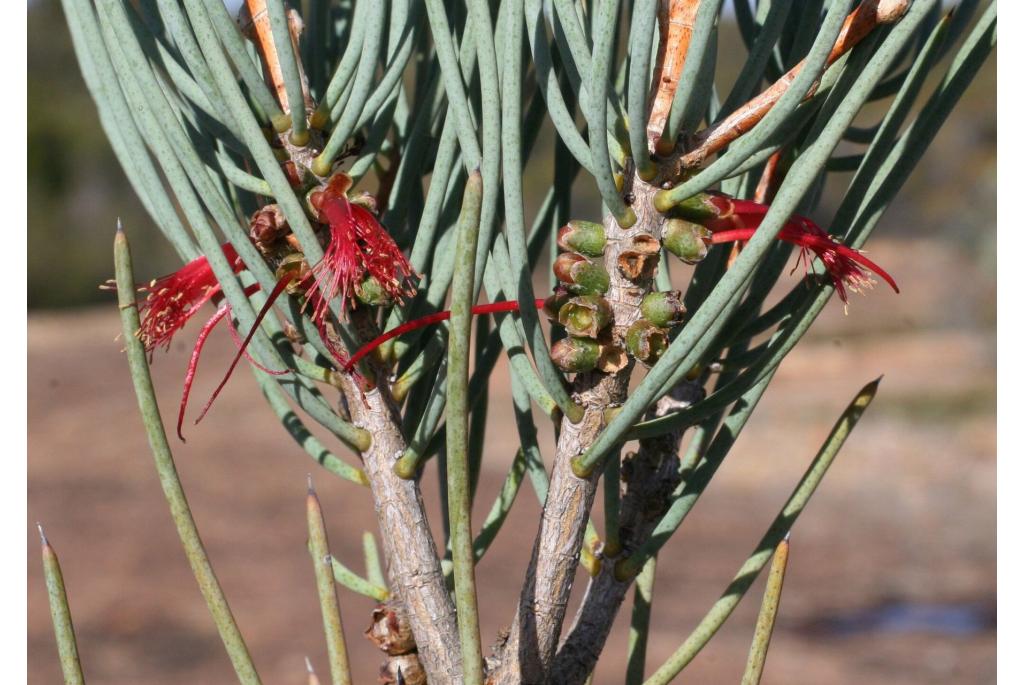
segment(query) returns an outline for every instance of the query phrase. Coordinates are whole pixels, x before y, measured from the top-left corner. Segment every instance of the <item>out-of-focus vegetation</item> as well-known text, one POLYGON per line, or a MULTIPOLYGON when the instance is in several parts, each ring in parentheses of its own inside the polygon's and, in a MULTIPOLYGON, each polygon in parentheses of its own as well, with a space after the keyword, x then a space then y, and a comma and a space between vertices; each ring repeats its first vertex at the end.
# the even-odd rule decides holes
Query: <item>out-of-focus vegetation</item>
POLYGON ((97 286, 113 275, 110 242, 118 214, 139 238, 139 273, 158 275, 175 268, 176 256, 154 228, 127 181, 100 127, 98 116, 76 65, 67 26, 56 0, 40 0, 28 6, 28 307, 33 308, 75 306, 109 298, 97 286))
MULTIPOLYGON (((110 238, 117 215, 132 229, 137 273, 157 276, 178 267, 176 256, 150 222, 120 168, 108 144, 74 58, 67 27, 57 0, 37 0, 28 6, 28 307, 33 308, 69 307, 109 299, 96 287, 111 276, 110 238)), ((972 259, 982 262, 995 277, 995 153, 996 131, 995 102, 995 60, 989 60, 954 112, 877 232, 879 237, 928 236, 960 243, 972 259)), ((728 48, 738 37, 733 27, 724 27, 718 58, 722 75, 738 71, 737 52, 728 48)), ((598 211, 596 195, 585 193, 578 198, 577 209, 598 211)), ((817 217, 827 226, 829 192, 817 217)), ((828 190, 839 191, 846 175, 836 174, 828 190)), ((989 323, 994 321, 994 297, 991 312, 975 312, 989 323)), ((869 107, 862 124, 872 124, 869 107)))

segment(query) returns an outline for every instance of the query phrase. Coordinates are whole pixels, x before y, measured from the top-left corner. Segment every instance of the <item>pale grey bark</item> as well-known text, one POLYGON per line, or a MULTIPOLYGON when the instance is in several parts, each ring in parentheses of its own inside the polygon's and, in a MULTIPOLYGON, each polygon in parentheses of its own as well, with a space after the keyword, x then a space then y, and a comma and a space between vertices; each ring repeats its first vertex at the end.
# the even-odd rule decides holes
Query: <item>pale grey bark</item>
MULTIPOLYGON (((571 460, 590 446, 604 426, 604 411, 625 401, 633 364, 631 360, 625 368, 610 374, 598 372, 578 374, 573 383, 573 399, 586 409, 583 419, 576 425, 563 417, 552 471, 550 487, 515 618, 498 660, 500 664, 489 680, 494 685, 528 684, 549 682, 586 525, 595 493, 600 470, 587 479, 578 478, 571 469, 571 460)), ((660 239, 664 217, 654 210, 652 198, 657 189, 638 180, 632 183, 634 196, 632 206, 637 215, 637 223, 625 230, 609 215, 604 222, 608 243, 603 259, 612 283, 606 296, 614 315, 613 334, 620 341, 626 328, 638 318, 640 301, 650 288, 650 284, 636 284, 623 277, 618 268, 618 258, 635 236, 645 234, 660 239)))
POLYGON ((430 531, 419 487, 417 481, 400 479, 391 469, 407 446, 400 431, 400 417, 389 392, 378 387, 363 393, 351 376, 345 376, 344 389, 346 400, 353 424, 369 431, 374 436, 370 449, 362 454, 365 471, 370 483, 386 558, 391 589, 402 603, 409 618, 421 662, 430 683, 461 684, 462 676, 455 608, 444 582, 436 547, 430 531))

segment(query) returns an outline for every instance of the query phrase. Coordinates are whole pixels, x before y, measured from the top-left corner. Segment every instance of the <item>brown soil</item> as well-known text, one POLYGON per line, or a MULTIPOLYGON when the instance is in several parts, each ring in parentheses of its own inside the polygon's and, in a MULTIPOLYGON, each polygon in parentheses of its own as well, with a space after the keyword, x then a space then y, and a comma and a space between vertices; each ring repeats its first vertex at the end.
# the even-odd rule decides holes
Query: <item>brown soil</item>
MULTIPOLYGON (((992 279, 971 273, 963 255, 935 242, 876 242, 871 255, 883 264, 894 264, 905 293, 898 297, 879 287, 866 298, 855 297, 847 317, 834 301, 810 335, 784 365, 709 491, 659 560, 648 670, 670 654, 716 598, 762 533, 843 407, 862 384, 884 372, 882 389, 795 530, 780 618, 763 683, 925 685, 995 683, 995 354, 992 279), (836 620, 893 603, 979 603, 980 627, 962 636, 937 630, 836 632, 836 620), (938 278, 955 263, 960 276, 955 283, 938 278)), ((29 320, 29 518, 43 523, 62 560, 86 675, 97 684, 231 683, 235 680, 177 542, 152 466, 116 334, 119 326, 113 306, 79 313, 32 315, 29 320)), ((326 661, 312 571, 305 548, 304 475, 312 470, 328 517, 333 551, 349 565, 361 570, 360 533, 374 528, 368 493, 317 468, 273 420, 250 375, 240 370, 204 424, 187 427, 188 444, 175 446, 177 463, 206 544, 265 683, 304 683, 303 657, 309 655, 326 683, 326 661)), ((484 636, 489 642, 512 616, 540 508, 526 485, 508 522, 479 568, 484 636)), ((742 673, 763 579, 686 673, 686 683, 736 683, 742 673)), ((53 683, 60 679, 38 558, 38 541, 33 530, 25 532, 29 551, 29 683, 53 683)), ((504 368, 495 377, 479 516, 489 505, 516 446, 504 368)), ((356 683, 374 683, 380 657, 360 634, 369 622, 371 600, 341 592, 356 683)), ((190 334, 184 333, 169 355, 159 354, 153 368, 165 418, 174 417, 190 334)), ((197 407, 216 381, 233 348, 225 333, 211 339, 195 393, 197 407)), ((622 683, 627 622, 621 615, 594 682, 622 683)), ((433 470, 426 485, 432 514, 438 510, 433 470)))

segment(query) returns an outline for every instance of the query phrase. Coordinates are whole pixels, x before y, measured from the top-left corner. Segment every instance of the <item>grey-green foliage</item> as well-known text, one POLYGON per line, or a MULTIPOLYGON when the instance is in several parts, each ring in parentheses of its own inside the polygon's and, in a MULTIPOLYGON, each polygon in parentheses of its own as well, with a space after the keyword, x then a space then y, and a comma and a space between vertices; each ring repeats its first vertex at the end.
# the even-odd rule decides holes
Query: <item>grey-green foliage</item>
MULTIPOLYGON (((574 189, 596 190, 610 214, 628 227, 637 216, 618 188, 624 175, 653 175, 646 124, 658 41, 657 1, 469 0, 367 0, 266 2, 276 44, 286 42, 289 4, 298 6, 306 27, 297 53, 281 53, 284 91, 294 104, 308 92, 315 108, 283 112, 263 74, 258 52, 217 0, 63 0, 76 54, 112 147, 150 217, 183 259, 207 255, 242 331, 251 327, 277 277, 247 236, 249 214, 266 202, 278 205, 311 266, 324 256, 316 220, 306 209, 305 190, 295 190, 280 163, 286 156, 324 176, 352 142, 364 143, 350 166, 357 190, 377 193, 380 220, 422 275, 417 295, 372 314, 385 329, 443 308, 454 277, 460 300, 446 366, 447 324, 412 333, 381 348, 395 367, 394 393, 405 404, 401 425, 411 443, 401 463, 408 476, 458 442, 457 496, 473 495, 481 459, 495 457, 482 446, 488 382, 502 350, 509 357, 520 445, 507 482, 474 548, 464 499, 441 511, 445 531, 457 525, 451 544, 459 608, 476 614, 465 566, 489 547, 526 474, 542 501, 548 489, 531 403, 552 418, 582 414, 548 355, 551 343, 532 308, 534 274, 557 254, 542 249, 571 215, 574 189), (519 300, 523 315, 504 314, 470 347, 467 308, 482 289, 487 301, 519 300), (461 244, 460 199, 472 196, 476 248, 461 244), (227 240, 242 255, 248 269, 236 276, 218 246, 227 240), (455 394, 458 404, 442 426, 447 400, 455 394), (480 179, 483 189, 464 194, 468 178, 480 179)), ((938 0, 916 0, 899 22, 879 28, 833 64, 828 55, 853 2, 737 1, 736 18, 749 53, 735 82, 720 96, 713 84, 722 2, 704 0, 696 15, 687 61, 663 132, 683 136, 722 119, 802 59, 805 67, 767 116, 702 170, 676 178, 664 197, 679 201, 716 185, 748 198, 771 154, 784 148, 789 169, 759 230, 727 271, 721 247, 696 268, 685 298, 691 314, 664 354, 575 464, 590 472, 626 440, 694 427, 686 453, 697 466, 675 491, 653 536, 624 561, 630 576, 647 567, 634 614, 629 683, 642 676, 655 553, 680 524, 728 452, 777 368, 834 293, 827 279, 811 280, 766 309, 765 298, 790 253, 773 239, 792 214, 809 212, 829 172, 853 173, 832 180, 848 188, 827 230, 854 248, 862 245, 995 44, 995 2, 979 13, 973 1, 944 16, 938 0), (644 421, 645 412, 694 368, 725 358, 727 369, 711 394, 683 411, 644 421), (877 125, 852 126, 864 103, 888 97, 891 103, 877 125), (748 349, 750 339, 766 332, 768 340, 748 349), (844 138, 858 149, 837 151, 844 138)), ((329 347, 297 297, 278 300, 249 349, 257 361, 293 372, 275 377, 254 368, 272 412, 302 448, 334 474, 359 483, 366 477, 313 437, 302 420, 315 420, 353 450, 365 450, 374 438, 335 408, 336 369, 329 347), (302 335, 301 350, 284 339, 286 327, 302 335)), ((340 316, 333 327, 351 355, 367 334, 340 316)), ((609 512, 616 514, 617 483, 604 490, 609 512)), ((663 259, 657 283, 668 285, 668 263, 663 259)), ((671 663, 660 670, 656 683, 678 670, 671 663)), ((464 644, 464 654, 479 654, 479 645, 464 644)), ((473 642, 475 618, 464 638, 473 642)))

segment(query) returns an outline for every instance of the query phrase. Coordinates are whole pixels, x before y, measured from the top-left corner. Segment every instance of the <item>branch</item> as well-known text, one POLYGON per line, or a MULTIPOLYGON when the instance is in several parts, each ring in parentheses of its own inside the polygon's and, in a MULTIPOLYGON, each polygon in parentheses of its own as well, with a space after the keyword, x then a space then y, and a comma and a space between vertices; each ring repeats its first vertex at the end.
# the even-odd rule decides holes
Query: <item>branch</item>
MULTIPOLYGON (((710 156, 718 152, 759 123, 786 91, 804 67, 803 59, 767 89, 740 107, 720 122, 695 134, 691 143, 691 150, 682 157, 682 167, 695 168, 703 166, 710 156)), ((854 47, 879 26, 895 23, 903 16, 910 4, 910 0, 865 0, 846 19, 826 62, 826 68, 854 47)), ((816 85, 807 93, 808 97, 814 93, 816 85)))
MULTIPOLYGON (((577 423, 562 419, 550 485, 517 613, 500 657, 500 663, 488 682, 494 685, 548 682, 561 630, 600 471, 582 479, 573 473, 570 461, 590 446, 604 427, 604 413, 607 408, 621 404, 625 400, 633 364, 632 359, 627 366, 613 373, 578 373, 573 383, 573 400, 585 409, 583 418, 577 423)), ((619 257, 639 234, 660 238, 663 216, 654 210, 652 200, 657 189, 638 180, 632 173, 629 177, 635 198, 633 206, 639 220, 630 228, 625 230, 609 215, 604 221, 607 243, 603 261, 612 281, 606 297, 614 316, 613 335, 620 340, 628 326, 639 318, 639 303, 650 287, 627 280, 619 270, 619 257)))
POLYGON ((458 637, 455 608, 445 586, 436 547, 430 531, 418 481, 399 478, 393 471, 394 462, 407 448, 401 433, 398 410, 386 388, 386 373, 378 373, 378 385, 365 391, 358 386, 352 375, 345 374, 343 390, 354 424, 369 431, 374 436, 370 448, 362 454, 364 469, 369 480, 388 566, 391 588, 403 605, 409 617, 420 660, 430 682, 458 684, 462 682, 461 660, 457 649, 458 637))
MULTIPOLYGON (((679 446, 683 431, 677 430, 656 438, 642 440, 638 452, 624 461, 622 478, 626 487, 620 510, 620 539, 622 547, 618 557, 626 557, 650 536, 661 516, 667 508, 673 492, 680 480, 679 446)), ((571 630, 558 653, 553 668, 552 682, 567 685, 582 684, 593 670, 604 647, 616 615, 634 578, 619 579, 615 576, 615 563, 602 563, 599 573, 591 580, 571 630)), ((685 381, 673 389, 671 394, 662 398, 650 414, 661 416, 680 410, 701 399, 704 393, 702 385, 696 382, 685 381)))

